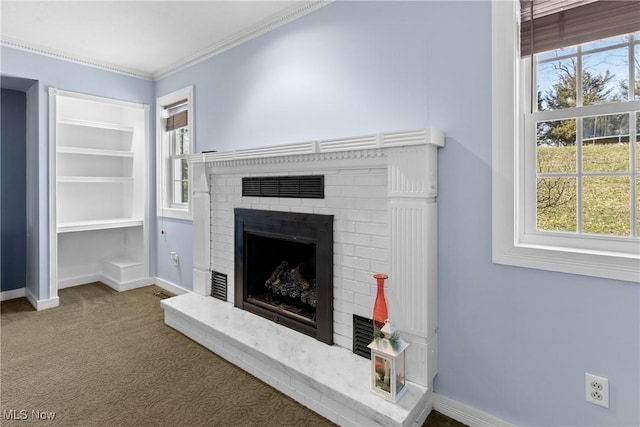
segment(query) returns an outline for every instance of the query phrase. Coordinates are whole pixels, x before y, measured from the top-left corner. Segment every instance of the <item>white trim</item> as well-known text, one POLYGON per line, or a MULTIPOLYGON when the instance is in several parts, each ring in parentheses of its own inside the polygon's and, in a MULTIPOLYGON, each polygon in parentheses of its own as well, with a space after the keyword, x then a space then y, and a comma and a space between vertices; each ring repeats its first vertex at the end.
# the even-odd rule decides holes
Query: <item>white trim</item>
POLYGON ((59 298, 58 296, 51 298, 42 300, 38 300, 32 293, 29 289, 26 289, 26 294, 25 296, 30 303, 37 311, 41 311, 47 309, 54 308, 59 306, 59 298))
MULTIPOLYGON (((170 148, 168 143, 165 139, 165 131, 163 125, 162 115, 164 106, 181 100, 187 98, 187 105, 189 140, 189 149, 190 153, 194 153, 195 143, 195 124, 194 105, 194 87, 192 85, 159 97, 156 100, 156 194, 157 216, 163 218, 169 218, 192 221, 192 197, 189 197, 189 202, 186 209, 172 207, 168 187, 170 185, 168 171, 166 166, 170 148)), ((189 192, 190 196, 192 192, 192 179, 191 166, 189 166, 189 192)), ((191 156, 187 154, 187 159, 191 156)))
POLYGON ((433 393, 431 400, 434 410, 455 420, 471 427, 515 427, 515 425, 489 414, 437 393, 433 393))
POLYGON ((3 36, 0 40, 0 45, 11 48, 70 62, 115 73, 126 75, 147 80, 153 80, 153 74, 146 72, 125 67, 116 64, 85 57, 49 47, 39 45, 32 43, 9 37, 3 36))
POLYGON ((234 47, 264 34, 333 2, 333 0, 317 0, 312 2, 302 1, 281 13, 271 17, 229 37, 222 41, 208 48, 186 57, 179 61, 154 72, 148 72, 127 67, 74 54, 60 50, 4 36, 0 40, 0 45, 62 60, 79 64, 86 66, 142 79, 156 81, 224 52, 234 47))
POLYGON ((138 279, 127 282, 120 283, 113 280, 107 276, 101 274, 99 281, 103 283, 118 292, 123 292, 143 287, 149 286, 153 284, 153 278, 149 277, 141 279, 138 279))
POLYGON ((4 301, 18 298, 25 297, 26 295, 26 288, 24 287, 22 288, 21 288, 10 290, 0 292, 0 301, 4 301))
POLYGON ((78 276, 61 280, 58 281, 58 290, 92 283, 102 281, 102 274, 92 274, 90 275, 82 276, 78 276))
POLYGON ((516 217, 523 218, 522 210, 516 207, 516 198, 519 191, 523 191, 523 183, 517 172, 517 162, 522 154, 514 142, 524 137, 520 124, 521 118, 521 104, 518 80, 520 69, 518 35, 519 18, 517 2, 511 1, 492 0, 492 257, 494 263, 634 282, 640 282, 640 259, 637 255, 623 256, 611 252, 582 250, 571 247, 559 247, 525 242, 516 222, 516 217))
POLYGON ((185 294, 191 292, 191 291, 173 283, 167 281, 158 277, 154 277, 155 285, 176 295, 185 294))
POLYGON ((175 63, 156 71, 152 74, 153 80, 159 80, 224 52, 232 48, 262 35, 316 10, 333 2, 335 0, 317 0, 312 2, 304 1, 298 3, 281 13, 271 17, 229 37, 214 45, 186 57, 175 63))

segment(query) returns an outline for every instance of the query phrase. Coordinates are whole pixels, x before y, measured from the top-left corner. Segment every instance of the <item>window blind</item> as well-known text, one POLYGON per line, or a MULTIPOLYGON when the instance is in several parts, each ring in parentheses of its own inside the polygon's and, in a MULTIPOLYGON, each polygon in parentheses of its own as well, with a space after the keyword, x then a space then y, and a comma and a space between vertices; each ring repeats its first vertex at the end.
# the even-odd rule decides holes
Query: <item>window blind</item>
POLYGON ((166 106, 165 107, 166 123, 165 130, 169 131, 183 127, 188 124, 188 109, 187 111, 188 104, 186 99, 185 99, 166 106))
POLYGON ((636 0, 520 0, 521 12, 521 55, 526 56, 538 53, 629 33, 640 31, 640 1, 636 0), (533 30, 531 26, 533 21, 533 30))

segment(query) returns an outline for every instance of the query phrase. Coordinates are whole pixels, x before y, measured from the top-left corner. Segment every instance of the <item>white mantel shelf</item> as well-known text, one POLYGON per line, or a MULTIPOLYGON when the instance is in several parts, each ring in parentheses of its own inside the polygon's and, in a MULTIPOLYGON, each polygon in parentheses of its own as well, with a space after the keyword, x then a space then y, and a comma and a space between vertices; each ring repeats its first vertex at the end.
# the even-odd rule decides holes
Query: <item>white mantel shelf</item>
POLYGON ((304 142, 270 146, 262 148, 246 149, 222 152, 210 152, 191 155, 189 159, 189 163, 212 163, 289 156, 352 152, 356 151, 430 144, 440 147, 444 146, 445 134, 441 130, 430 128, 423 129, 380 133, 356 137, 304 142))

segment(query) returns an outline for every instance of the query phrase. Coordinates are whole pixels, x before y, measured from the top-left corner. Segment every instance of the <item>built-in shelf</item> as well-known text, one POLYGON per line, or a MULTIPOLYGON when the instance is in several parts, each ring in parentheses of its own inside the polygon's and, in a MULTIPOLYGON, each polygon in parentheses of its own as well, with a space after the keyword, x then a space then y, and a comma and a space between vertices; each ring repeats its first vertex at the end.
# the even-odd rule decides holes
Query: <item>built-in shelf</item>
POLYGON ((119 218, 117 219, 111 219, 88 221, 79 221, 59 223, 57 227, 57 232, 61 233, 78 232, 87 231, 120 228, 142 226, 144 223, 143 219, 131 218, 119 218))
POLYGON ((122 157, 132 157, 135 155, 129 151, 114 150, 96 149, 76 147, 57 146, 57 153, 62 154, 84 155, 93 156, 99 156, 122 157))
POLYGON ((57 183, 133 183, 133 177, 102 177, 80 176, 57 176, 57 183))
POLYGON ((61 117, 57 119, 57 124, 65 125, 82 126, 91 128, 96 129, 107 129, 128 132, 134 132, 134 127, 130 126, 104 122, 84 120, 67 117, 61 117))
POLYGON ((148 106, 64 91, 50 88, 50 152, 55 154, 50 157, 50 204, 52 208, 50 226, 51 256, 53 267, 50 272, 51 280, 66 287, 102 280, 114 289, 121 290, 148 283, 149 279, 147 157, 148 106))

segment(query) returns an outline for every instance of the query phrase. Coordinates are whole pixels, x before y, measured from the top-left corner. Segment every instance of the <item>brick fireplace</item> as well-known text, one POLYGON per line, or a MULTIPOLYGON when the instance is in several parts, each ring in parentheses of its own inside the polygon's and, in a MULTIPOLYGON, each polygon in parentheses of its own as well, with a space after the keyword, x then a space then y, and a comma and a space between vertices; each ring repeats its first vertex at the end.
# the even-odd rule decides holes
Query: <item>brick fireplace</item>
POLYGON ((410 425, 428 415, 433 378, 437 371, 437 148, 444 145, 444 134, 432 128, 348 138, 292 144, 229 152, 194 155, 189 159, 193 172, 193 208, 194 276, 193 293, 162 301, 167 323, 309 407, 340 425, 377 424, 388 425, 410 425), (294 331, 236 308, 237 244, 235 238, 235 209, 333 216, 332 329, 331 346, 294 331), (370 318, 375 296, 374 272, 389 274, 386 290, 390 319, 410 345, 407 351, 407 376, 409 391, 396 406, 368 392, 368 360, 352 354, 354 315, 370 318), (242 179, 258 176, 291 176, 302 175, 324 175, 324 198, 242 196, 242 179), (212 270, 226 275, 229 283, 227 301, 222 302, 209 297, 212 270), (306 371, 309 357, 319 357, 312 372, 306 371), (254 331, 240 331, 248 321, 254 331), (283 345, 290 349, 291 355, 280 354, 283 345))

